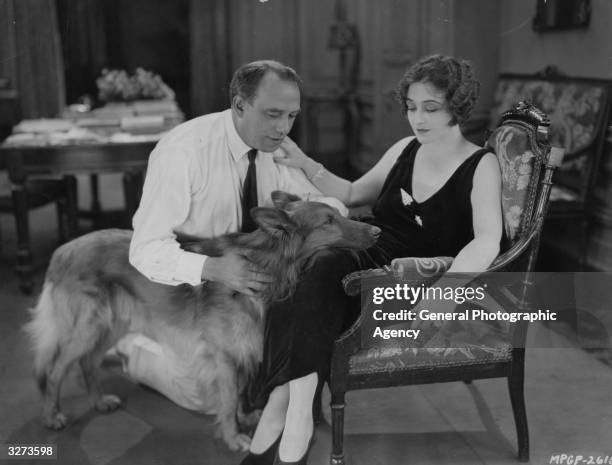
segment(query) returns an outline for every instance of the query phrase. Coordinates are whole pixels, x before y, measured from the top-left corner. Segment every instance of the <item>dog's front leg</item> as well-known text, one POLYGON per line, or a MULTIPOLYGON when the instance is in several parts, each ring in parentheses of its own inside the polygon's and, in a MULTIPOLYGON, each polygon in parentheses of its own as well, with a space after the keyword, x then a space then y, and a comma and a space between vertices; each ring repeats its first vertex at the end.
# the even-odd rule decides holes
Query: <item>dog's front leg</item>
POLYGON ((217 420, 219 424, 219 428, 218 433, 227 444, 231 450, 240 450, 245 451, 249 449, 251 440, 248 435, 240 433, 238 429, 237 418, 239 400, 238 375, 235 367, 235 363, 225 354, 219 352, 216 357, 216 383, 219 409, 217 415, 217 420))
POLYGON ((261 409, 256 409, 247 413, 244 408, 244 401, 241 399, 239 402, 237 414, 238 423, 243 429, 252 430, 256 427, 261 417, 262 411, 261 409))

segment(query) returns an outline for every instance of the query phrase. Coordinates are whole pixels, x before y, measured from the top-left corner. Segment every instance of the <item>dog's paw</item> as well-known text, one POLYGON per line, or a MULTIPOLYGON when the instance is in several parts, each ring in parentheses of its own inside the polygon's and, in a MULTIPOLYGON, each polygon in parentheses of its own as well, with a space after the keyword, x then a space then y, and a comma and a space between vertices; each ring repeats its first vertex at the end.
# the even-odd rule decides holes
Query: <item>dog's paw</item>
POLYGON ((255 410, 246 414, 239 414, 238 419, 240 426, 245 429, 252 429, 257 425, 259 421, 261 416, 262 410, 255 410))
POLYGON ((250 447, 251 439, 248 435, 239 433, 228 437, 224 437, 224 440, 228 446, 232 451, 248 451, 250 447))
POLYGON ((95 407, 99 412, 110 412, 116 410, 121 404, 120 398, 114 395, 110 394, 104 394, 96 400, 95 407))
POLYGON ((54 414, 44 418, 44 422, 45 426, 49 428, 54 430, 58 430, 63 429, 66 425, 68 420, 66 416, 61 412, 57 412, 54 414))

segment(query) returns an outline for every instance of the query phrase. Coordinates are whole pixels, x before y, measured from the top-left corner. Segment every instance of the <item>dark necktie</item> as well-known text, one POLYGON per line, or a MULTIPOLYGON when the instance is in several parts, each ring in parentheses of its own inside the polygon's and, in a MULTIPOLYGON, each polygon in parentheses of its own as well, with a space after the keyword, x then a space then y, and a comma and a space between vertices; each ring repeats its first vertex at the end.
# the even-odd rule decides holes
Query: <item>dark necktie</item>
POLYGON ((242 206, 242 232, 249 232, 254 231, 257 227, 250 214, 250 210, 255 207, 257 207, 257 184, 255 160, 257 153, 257 149, 253 149, 248 152, 249 165, 243 185, 242 206))

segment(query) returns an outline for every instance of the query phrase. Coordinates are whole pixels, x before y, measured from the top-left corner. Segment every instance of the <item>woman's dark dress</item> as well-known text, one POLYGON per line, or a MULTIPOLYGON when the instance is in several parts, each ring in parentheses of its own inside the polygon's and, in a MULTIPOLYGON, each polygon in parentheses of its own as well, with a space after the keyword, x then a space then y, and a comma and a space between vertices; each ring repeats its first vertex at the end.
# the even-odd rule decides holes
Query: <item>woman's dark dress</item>
POLYGON ((358 301, 348 298, 342 289, 341 280, 345 275, 359 269, 377 267, 390 263, 393 258, 411 256, 455 256, 474 236, 472 224, 471 194, 474 171, 486 150, 481 148, 465 160, 439 190, 423 202, 416 202, 412 197, 412 178, 415 156, 421 144, 414 138, 405 148, 390 171, 373 209, 374 217, 366 221, 381 228, 382 232, 376 244, 356 258, 353 254, 342 251, 333 251, 320 256, 302 281, 291 299, 274 304, 268 311, 264 339, 264 357, 260 375, 255 383, 257 394, 256 406, 263 407, 272 388, 317 371, 320 383, 328 379, 333 342, 356 318, 360 310, 358 301))

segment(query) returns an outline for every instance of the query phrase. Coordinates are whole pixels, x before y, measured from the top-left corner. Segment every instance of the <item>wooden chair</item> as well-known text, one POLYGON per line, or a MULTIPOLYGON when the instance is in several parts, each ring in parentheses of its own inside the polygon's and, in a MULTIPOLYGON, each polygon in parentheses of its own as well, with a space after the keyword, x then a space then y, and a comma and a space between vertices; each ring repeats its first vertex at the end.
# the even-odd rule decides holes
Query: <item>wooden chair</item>
MULTIPOLYGON (((28 180, 24 188, 18 192, 10 189, 0 189, 0 213, 12 214, 15 220, 18 243, 18 249, 21 242, 30 240, 29 211, 52 203, 56 203, 59 242, 62 243, 76 236, 76 178, 70 174, 65 176, 52 178, 36 177, 28 180)), ((19 286, 21 291, 25 294, 30 294, 33 289, 33 283, 28 273, 27 279, 21 279, 19 286)), ((24 273, 20 262, 21 258, 18 253, 17 259, 16 272, 22 278, 24 273)))
MULTIPOLYGON (((526 325, 520 324, 515 325, 512 337, 500 342, 494 350, 473 351, 468 358, 460 351, 444 351, 422 348, 406 347, 399 343, 390 344, 386 341, 378 346, 363 347, 362 338, 367 308, 362 304, 362 315, 336 342, 332 359, 330 383, 332 416, 332 449, 330 464, 345 465, 343 446, 343 428, 345 401, 345 393, 350 390, 456 381, 469 381, 477 379, 499 377, 507 378, 517 432, 519 461, 528 461, 529 447, 527 420, 523 391, 526 325)), ((502 195, 505 231, 510 243, 507 250, 498 257, 489 268, 491 272, 512 270, 525 272, 521 291, 515 301, 507 300, 507 306, 514 302, 518 311, 528 308, 529 273, 534 269, 538 249, 540 233, 546 212, 554 168, 560 163, 563 153, 554 149, 552 156, 548 138, 549 121, 546 116, 531 105, 522 103, 504 114, 500 124, 488 139, 488 145, 498 157, 502 171, 503 186, 502 195)), ((421 282, 429 282, 440 277, 452 262, 452 257, 433 258, 406 258, 392 261, 391 271, 381 269, 360 271, 346 276, 343 284, 348 295, 356 295, 363 286, 369 286, 385 280, 389 281, 389 275, 405 274, 411 271, 422 277, 421 282)))

